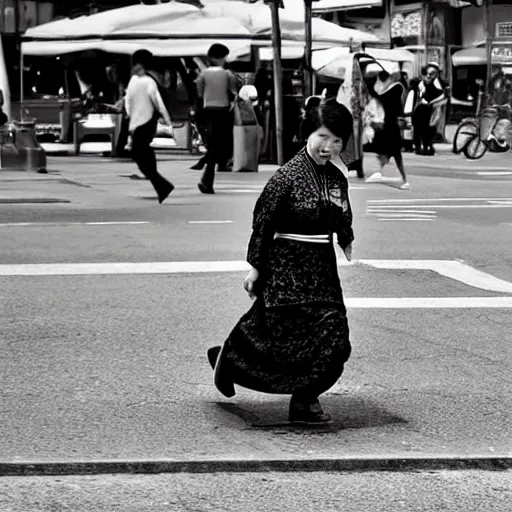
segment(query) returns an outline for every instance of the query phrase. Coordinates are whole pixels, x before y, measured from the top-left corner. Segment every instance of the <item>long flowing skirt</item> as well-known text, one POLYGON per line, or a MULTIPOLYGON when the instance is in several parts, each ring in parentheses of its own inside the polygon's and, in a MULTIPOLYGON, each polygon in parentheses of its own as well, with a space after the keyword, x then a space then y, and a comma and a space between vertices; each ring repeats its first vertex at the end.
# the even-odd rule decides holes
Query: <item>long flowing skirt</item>
POLYGON ((261 392, 281 394, 306 393, 317 396, 334 385, 341 375, 351 351, 348 322, 338 275, 334 250, 331 244, 317 244, 275 239, 269 258, 269 272, 265 279, 261 292, 249 311, 239 320, 223 345, 215 369, 215 382, 220 391, 229 397, 235 394, 233 383, 261 392))

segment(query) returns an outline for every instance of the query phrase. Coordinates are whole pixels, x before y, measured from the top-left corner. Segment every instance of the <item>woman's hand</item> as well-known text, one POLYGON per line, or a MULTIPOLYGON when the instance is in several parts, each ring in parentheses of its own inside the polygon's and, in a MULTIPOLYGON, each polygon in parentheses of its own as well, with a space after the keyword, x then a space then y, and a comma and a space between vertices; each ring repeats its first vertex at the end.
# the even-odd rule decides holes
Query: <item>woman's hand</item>
POLYGON ((255 293, 255 289, 256 283, 259 277, 259 273, 257 269, 253 267, 249 272, 244 280, 244 288, 249 295, 250 298, 253 299, 256 297, 255 293))
POLYGON ((352 259, 352 243, 351 243, 346 247, 343 249, 344 253, 347 260, 348 261, 350 262, 352 259))

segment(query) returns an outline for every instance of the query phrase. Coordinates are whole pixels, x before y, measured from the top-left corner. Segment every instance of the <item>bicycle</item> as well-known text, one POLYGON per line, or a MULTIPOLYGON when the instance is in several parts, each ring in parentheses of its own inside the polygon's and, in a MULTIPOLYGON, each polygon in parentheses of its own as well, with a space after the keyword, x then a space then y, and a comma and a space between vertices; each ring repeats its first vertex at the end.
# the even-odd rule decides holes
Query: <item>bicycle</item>
POLYGON ((455 133, 453 143, 453 153, 458 154, 463 153, 465 157, 472 160, 476 160, 481 158, 485 155, 487 151, 496 152, 507 152, 510 148, 510 134, 512 127, 512 107, 508 104, 503 105, 495 105, 483 109, 477 113, 476 117, 463 119, 459 124, 455 133))

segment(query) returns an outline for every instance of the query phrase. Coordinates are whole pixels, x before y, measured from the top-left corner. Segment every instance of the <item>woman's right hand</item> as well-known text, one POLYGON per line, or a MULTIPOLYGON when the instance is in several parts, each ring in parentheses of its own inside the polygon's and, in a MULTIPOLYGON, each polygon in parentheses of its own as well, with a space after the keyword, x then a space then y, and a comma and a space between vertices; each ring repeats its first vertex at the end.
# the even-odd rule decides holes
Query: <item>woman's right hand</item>
POLYGON ((250 298, 253 299, 256 297, 255 290, 257 281, 259 277, 259 273, 257 269, 253 267, 249 272, 244 280, 244 288, 249 295, 250 298))

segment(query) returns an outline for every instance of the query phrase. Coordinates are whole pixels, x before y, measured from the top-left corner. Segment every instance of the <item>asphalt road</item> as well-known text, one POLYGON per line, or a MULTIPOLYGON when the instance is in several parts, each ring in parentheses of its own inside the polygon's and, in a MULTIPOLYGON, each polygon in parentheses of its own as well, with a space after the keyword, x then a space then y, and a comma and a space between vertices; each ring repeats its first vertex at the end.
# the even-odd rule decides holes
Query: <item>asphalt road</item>
MULTIPOLYGON (((353 257, 363 263, 339 268, 347 300, 354 351, 343 378, 324 398, 325 406, 337 418, 332 429, 315 431, 279 427, 261 428, 258 424, 285 420, 288 398, 241 391, 230 401, 216 393, 204 350, 222 341, 250 303, 241 286, 244 274, 236 265, 244 261, 253 205, 270 172, 218 175, 216 196, 200 196, 195 185, 199 174, 186 168, 192 161, 161 158, 161 172, 172 179, 177 188, 163 205, 158 205, 147 182, 126 177, 136 171, 132 163, 93 158, 51 158, 48 176, 0 175, 0 326, 0 398, 0 450, 2 461, 63 461, 117 459, 218 460, 301 459, 329 457, 511 456, 512 364, 510 306, 471 308, 455 302, 471 298, 478 304, 504 297, 509 305, 512 292, 501 292, 429 270, 404 266, 403 261, 458 261, 508 283, 512 282, 512 176, 503 172, 506 162, 482 172, 469 168, 454 175, 449 166, 462 166, 460 159, 423 160, 407 156, 412 191, 399 191, 395 181, 369 185, 351 177, 356 239, 353 257), (229 262, 222 271, 198 272, 186 266, 182 272, 134 275, 126 266, 123 274, 53 275, 36 275, 42 264, 180 262, 229 262), (400 260, 395 269, 379 268, 367 260, 400 260), (448 299, 450 306, 424 306, 427 299, 448 299), (27 275, 14 275, 18 264, 32 264, 27 275), (405 300, 393 307, 391 299, 405 300)), ((388 178, 397 176, 390 168, 388 178)), ((65 273, 61 265, 54 272, 65 273)))
POLYGON ((0 509, 4 512, 72 511, 77 512, 201 512, 212 511, 216 512, 265 511, 272 512, 293 511, 314 512, 318 511, 375 512, 430 512, 435 511, 458 512, 509 512, 512 498, 512 486, 509 472, 444 472, 394 473, 271 473, 194 475, 188 474, 162 475, 103 476, 44 478, 0 478, 0 509))

